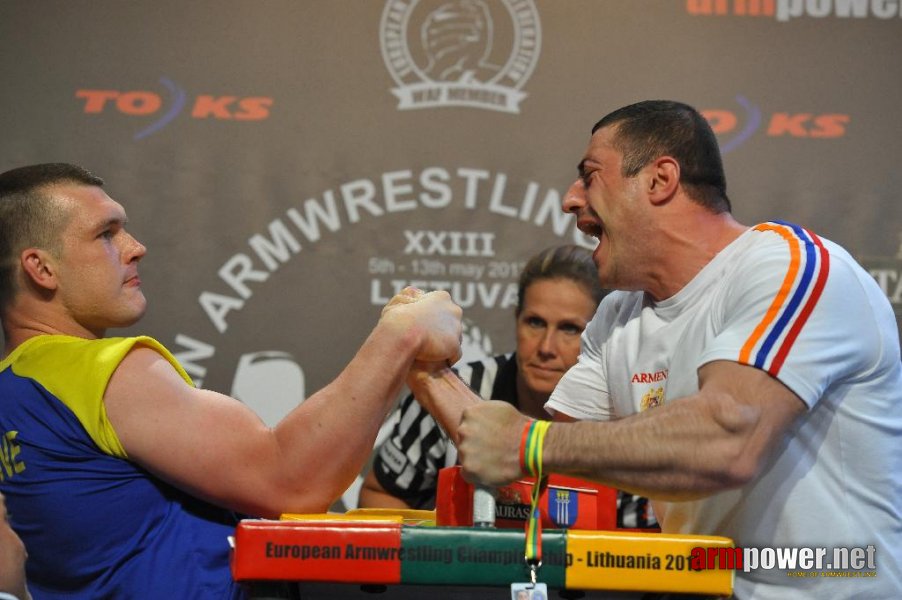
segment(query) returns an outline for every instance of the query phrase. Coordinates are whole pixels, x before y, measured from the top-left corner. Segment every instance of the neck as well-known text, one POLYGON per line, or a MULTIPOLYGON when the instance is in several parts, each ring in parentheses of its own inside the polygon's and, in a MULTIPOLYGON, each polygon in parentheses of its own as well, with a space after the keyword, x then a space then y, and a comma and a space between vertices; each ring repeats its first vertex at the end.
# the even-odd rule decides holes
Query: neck
POLYGON ((40 335, 65 335, 89 339, 96 339, 104 337, 105 331, 93 331, 86 328, 71 319, 61 319, 52 311, 43 310, 39 307, 27 306, 28 302, 20 302, 6 311, 3 316, 4 349, 3 356, 7 355, 27 340, 40 335))
POLYGON ((656 250, 654 260, 651 266, 651 284, 645 287, 645 291, 656 301, 665 300, 681 290, 722 250, 749 228, 737 222, 730 213, 713 214, 697 204, 695 208, 680 211, 673 215, 664 215, 666 226, 658 228, 655 246, 656 250))

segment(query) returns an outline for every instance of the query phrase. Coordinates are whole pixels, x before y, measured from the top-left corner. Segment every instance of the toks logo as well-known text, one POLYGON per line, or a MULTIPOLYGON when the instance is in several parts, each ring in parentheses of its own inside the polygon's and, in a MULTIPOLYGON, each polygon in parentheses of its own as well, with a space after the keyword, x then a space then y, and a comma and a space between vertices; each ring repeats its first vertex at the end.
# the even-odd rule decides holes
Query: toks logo
MULTIPOLYGON (((121 91, 105 89, 78 89, 75 94, 76 98, 84 100, 84 113, 89 114, 98 114, 111 110, 130 116, 143 116, 159 115, 155 121, 134 135, 134 140, 139 140, 157 132, 175 119, 189 104, 189 99, 186 91, 167 78, 161 78, 160 82, 168 91, 168 96, 165 100, 160 94, 149 91, 121 91)), ((274 99, 267 97, 250 97, 199 95, 190 100, 190 114, 192 118, 205 119, 252 121, 267 119, 274 99)))
POLYGON ((838 138, 844 136, 851 118, 848 114, 832 113, 816 113, 775 112, 766 117, 759 108, 742 96, 737 96, 736 100, 740 107, 740 110, 724 109, 706 109, 701 111, 720 140, 721 152, 725 154, 739 146, 764 126, 766 135, 770 137, 822 138, 838 138))

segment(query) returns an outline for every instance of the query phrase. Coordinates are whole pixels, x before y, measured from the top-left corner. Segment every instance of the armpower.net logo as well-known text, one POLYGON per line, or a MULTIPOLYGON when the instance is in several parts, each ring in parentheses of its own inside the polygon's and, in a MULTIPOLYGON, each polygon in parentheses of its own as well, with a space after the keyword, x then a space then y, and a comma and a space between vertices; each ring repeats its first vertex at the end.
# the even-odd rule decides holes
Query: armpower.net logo
POLYGON ((876 547, 872 545, 864 547, 838 547, 829 549, 824 547, 748 548, 712 548, 696 547, 691 550, 689 561, 690 568, 697 571, 715 569, 741 570, 747 573, 758 570, 775 571, 785 571, 788 577, 814 577, 859 578, 877 576, 876 555, 876 547))
POLYGON ((686 0, 686 11, 692 15, 705 16, 760 17, 773 19, 783 23, 800 18, 877 19, 890 19, 902 17, 902 2, 895 0, 686 0))

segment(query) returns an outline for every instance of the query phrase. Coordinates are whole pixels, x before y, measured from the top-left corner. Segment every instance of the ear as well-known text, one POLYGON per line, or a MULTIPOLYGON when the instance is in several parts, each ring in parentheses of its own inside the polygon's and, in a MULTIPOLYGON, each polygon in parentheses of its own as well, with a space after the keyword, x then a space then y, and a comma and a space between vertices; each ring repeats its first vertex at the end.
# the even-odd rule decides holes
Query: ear
POLYGON ((679 187, 680 173, 680 167, 678 162, 674 158, 667 156, 662 156, 655 160, 651 166, 647 190, 649 195, 649 199, 655 204, 661 204, 673 197, 679 187))
POLYGON ((55 290, 58 285, 56 263, 52 256, 47 251, 37 248, 27 248, 21 253, 20 258, 23 271, 27 279, 34 283, 37 287, 47 290, 55 290))

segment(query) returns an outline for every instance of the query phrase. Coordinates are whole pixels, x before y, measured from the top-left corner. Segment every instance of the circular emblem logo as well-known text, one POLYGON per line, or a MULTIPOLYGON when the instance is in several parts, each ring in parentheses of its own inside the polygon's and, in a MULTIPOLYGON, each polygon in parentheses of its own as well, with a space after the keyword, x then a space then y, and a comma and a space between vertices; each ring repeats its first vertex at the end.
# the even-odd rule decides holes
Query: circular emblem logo
POLYGON ((519 113, 519 104, 526 96, 522 89, 536 65, 541 45, 541 32, 537 10, 532 0, 388 0, 381 19, 380 38, 383 59, 397 86, 390 91, 399 98, 399 110, 448 106, 460 106, 514 113, 519 113))

